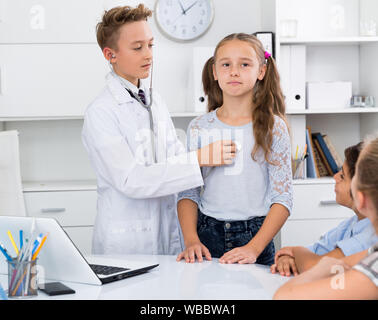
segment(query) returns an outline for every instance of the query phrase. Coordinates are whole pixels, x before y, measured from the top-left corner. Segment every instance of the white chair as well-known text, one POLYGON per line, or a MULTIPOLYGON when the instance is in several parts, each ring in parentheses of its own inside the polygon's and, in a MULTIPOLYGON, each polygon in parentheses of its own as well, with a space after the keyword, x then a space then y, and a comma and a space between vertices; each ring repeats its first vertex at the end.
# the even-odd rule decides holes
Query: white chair
POLYGON ((26 216, 25 204, 22 189, 21 174, 20 169, 19 148, 18 131, 2 131, 0 134, 0 215, 22 216, 26 216))

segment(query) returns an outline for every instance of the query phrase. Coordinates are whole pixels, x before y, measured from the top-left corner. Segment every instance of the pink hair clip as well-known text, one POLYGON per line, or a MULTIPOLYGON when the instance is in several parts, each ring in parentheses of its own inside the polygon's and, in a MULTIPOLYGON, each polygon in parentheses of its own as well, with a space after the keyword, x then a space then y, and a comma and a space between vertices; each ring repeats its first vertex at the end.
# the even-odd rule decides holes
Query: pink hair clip
POLYGON ((269 59, 271 56, 271 54, 267 51, 265 51, 265 59, 269 59))

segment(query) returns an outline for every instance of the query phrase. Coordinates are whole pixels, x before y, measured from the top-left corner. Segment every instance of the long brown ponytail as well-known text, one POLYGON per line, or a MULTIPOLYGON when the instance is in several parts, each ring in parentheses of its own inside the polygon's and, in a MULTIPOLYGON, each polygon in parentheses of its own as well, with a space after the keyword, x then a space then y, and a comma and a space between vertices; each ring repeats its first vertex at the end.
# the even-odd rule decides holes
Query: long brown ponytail
POLYGON ((218 83, 214 78, 213 73, 213 66, 215 62, 218 49, 227 42, 233 40, 238 40, 247 42, 252 45, 256 53, 260 66, 267 65, 266 73, 262 80, 257 80, 254 90, 252 103, 254 107, 252 114, 253 128, 253 132, 255 140, 255 144, 252 153, 252 158, 256 161, 256 154, 261 147, 265 156, 265 160, 271 163, 269 159, 273 138, 274 115, 278 116, 284 120, 287 126, 284 97, 280 85, 280 79, 276 64, 272 57, 265 59, 265 51, 261 42, 256 36, 243 33, 235 33, 227 36, 219 42, 212 57, 206 63, 202 73, 203 89, 208 98, 208 112, 212 111, 223 105, 223 95, 218 83))
POLYGON ((362 150, 358 159, 357 166, 357 189, 369 195, 374 206, 376 216, 378 222, 378 135, 374 135, 366 138, 364 144, 363 150, 362 150))

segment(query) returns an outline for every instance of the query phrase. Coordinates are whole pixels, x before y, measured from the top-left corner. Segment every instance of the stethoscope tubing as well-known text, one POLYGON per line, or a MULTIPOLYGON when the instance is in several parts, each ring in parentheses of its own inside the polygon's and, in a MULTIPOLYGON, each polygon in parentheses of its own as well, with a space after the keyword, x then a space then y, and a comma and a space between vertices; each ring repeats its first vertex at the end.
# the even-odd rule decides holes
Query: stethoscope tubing
POLYGON ((138 95, 136 95, 132 94, 132 91, 128 88, 124 82, 121 77, 116 74, 110 61, 111 60, 108 60, 109 64, 109 67, 112 73, 118 80, 130 95, 133 98, 138 101, 140 105, 148 111, 149 115, 150 127, 151 139, 151 143, 154 161, 156 164, 157 162, 156 147, 155 141, 154 128, 154 124, 152 110, 153 99, 152 88, 153 63, 151 69, 150 83, 149 94, 149 100, 147 104, 144 104, 143 102, 138 95))

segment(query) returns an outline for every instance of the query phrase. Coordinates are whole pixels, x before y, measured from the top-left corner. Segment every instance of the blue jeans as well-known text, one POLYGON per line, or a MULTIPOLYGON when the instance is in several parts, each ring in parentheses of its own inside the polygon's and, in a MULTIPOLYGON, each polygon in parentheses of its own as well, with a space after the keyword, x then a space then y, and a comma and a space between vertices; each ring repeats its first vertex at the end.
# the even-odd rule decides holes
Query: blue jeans
MULTIPOLYGON (((201 243, 207 247, 210 252, 212 257, 219 258, 225 253, 235 248, 246 245, 257 233, 265 220, 265 216, 259 217, 255 217, 249 220, 243 221, 220 221, 214 218, 205 215, 198 209, 198 215, 197 230, 201 243)), ((273 241, 271 241, 259 256, 257 259, 256 263, 266 265, 272 265, 274 262, 275 249, 273 241)))

